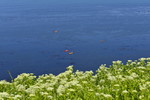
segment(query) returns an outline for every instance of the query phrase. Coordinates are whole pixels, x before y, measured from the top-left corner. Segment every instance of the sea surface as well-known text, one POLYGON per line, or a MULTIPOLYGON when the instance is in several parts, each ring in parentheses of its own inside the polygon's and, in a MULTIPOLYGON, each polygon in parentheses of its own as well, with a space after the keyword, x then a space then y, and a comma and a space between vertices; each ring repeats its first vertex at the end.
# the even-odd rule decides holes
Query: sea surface
POLYGON ((150 4, 115 4, 117 5, 89 4, 62 5, 42 4, 35 5, 29 4, 6 4, 0 4, 0 80, 4 79, 9 80, 10 78, 8 71, 11 72, 12 76, 15 77, 19 74, 24 73, 33 73, 36 75, 47 74, 51 73, 56 75, 60 73, 65 71, 67 66, 74 65, 74 69, 83 71, 87 70, 91 70, 96 71, 101 64, 107 64, 107 66, 111 65, 112 61, 120 60, 124 63, 128 60, 135 60, 142 57, 150 57, 150 4), (67 52, 64 50, 70 50, 67 52))

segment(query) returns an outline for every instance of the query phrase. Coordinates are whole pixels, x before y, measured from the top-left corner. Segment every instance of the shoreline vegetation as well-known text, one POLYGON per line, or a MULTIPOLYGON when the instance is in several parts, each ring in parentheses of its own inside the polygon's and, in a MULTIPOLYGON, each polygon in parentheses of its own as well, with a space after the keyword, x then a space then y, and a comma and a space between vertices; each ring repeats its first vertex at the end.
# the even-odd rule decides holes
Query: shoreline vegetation
POLYGON ((75 71, 73 70, 73 66, 69 66, 65 72, 61 73, 57 76, 52 74, 45 74, 40 76, 36 76, 32 73, 23 73, 19 75, 14 79, 10 82, 3 80, 0 81, 0 100, 150 100, 150 58, 141 58, 135 61, 129 60, 124 64, 120 61, 113 61, 111 66, 108 67, 107 68, 105 64, 100 66, 96 72, 95 75, 93 71, 81 71, 77 70, 75 71))

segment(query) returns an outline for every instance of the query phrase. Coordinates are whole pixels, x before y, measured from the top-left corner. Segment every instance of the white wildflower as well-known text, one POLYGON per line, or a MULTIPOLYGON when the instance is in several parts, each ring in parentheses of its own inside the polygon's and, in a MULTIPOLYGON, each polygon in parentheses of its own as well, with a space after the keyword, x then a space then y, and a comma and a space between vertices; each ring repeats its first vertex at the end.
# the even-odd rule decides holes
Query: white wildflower
POLYGON ((69 91, 74 92, 76 90, 72 89, 68 89, 69 91))
POLYGON ((144 96, 145 95, 141 95, 140 94, 139 99, 143 100, 144 96))
POLYGON ((121 75, 117 75, 116 78, 121 79, 124 77, 121 75))
POLYGON ((141 91, 143 91, 147 89, 147 88, 146 84, 142 84, 144 85, 140 85, 140 87, 139 87, 141 91))
POLYGON ((96 96, 100 96, 100 94, 99 93, 95 93, 96 96))
POLYGON ((126 81, 126 78, 122 78, 121 81, 126 81))
POLYGON ((8 97, 10 95, 6 92, 0 92, 0 97, 8 97))
POLYGON ((46 97, 50 99, 50 100, 54 98, 52 96, 48 96, 46 97))
POLYGON ((141 66, 136 68, 140 69, 145 69, 147 68, 143 67, 142 68, 141 66))
POLYGON ((112 99, 113 97, 109 94, 100 93, 100 95, 101 95, 108 99, 112 99))
POLYGON ((117 92, 120 90, 118 89, 114 89, 111 91, 117 92))
POLYGON ((145 83, 146 85, 150 86, 150 81, 149 81, 145 83))
POLYGON ((41 79, 37 81, 40 83, 42 83, 44 81, 41 79))
POLYGON ((82 88, 82 85, 78 84, 76 84, 76 86, 82 88))
POLYGON ((107 79, 111 81, 116 81, 116 77, 115 76, 111 76, 109 75, 107 79))
POLYGON ((128 80, 132 80, 135 79, 131 76, 126 76, 126 79, 128 80))
POLYGON ((24 91, 26 89, 24 85, 19 84, 19 85, 16 86, 17 90, 20 91, 24 91))
POLYGON ((141 62, 137 62, 137 65, 141 65, 141 62))
POLYGON ((102 84, 106 81, 103 79, 101 79, 100 82, 102 84))
POLYGON ((59 95, 63 95, 61 94, 64 93, 66 89, 65 88, 63 85, 59 85, 58 90, 57 88, 57 92, 59 95))
POLYGON ((92 89, 87 90, 90 92, 91 92, 95 91, 92 89))
POLYGON ((78 76, 82 76, 83 74, 83 72, 78 70, 74 73, 78 76))
POLYGON ((122 64, 122 61, 118 60, 116 61, 111 62, 114 64, 122 64))
POLYGON ((141 58, 138 60, 142 61, 147 60, 147 58, 141 58))
POLYGON ((40 92, 41 95, 48 95, 48 93, 46 92, 40 92))
POLYGON ((23 73, 19 75, 18 74, 17 78, 13 79, 15 80, 13 81, 22 80, 25 78, 27 78, 31 80, 36 78, 36 76, 32 76, 35 74, 31 73, 23 73))
POLYGON ((132 60, 128 60, 127 62, 132 62, 132 60))
POLYGON ((20 95, 14 95, 16 96, 12 98, 14 98, 14 100, 18 100, 23 97, 20 95))
POLYGON ((37 95, 34 94, 29 94, 30 97, 35 96, 37 95))
POLYGON ((128 92, 129 91, 126 90, 122 91, 122 94, 127 94, 128 92))
POLYGON ((94 82, 95 82, 95 79, 93 78, 89 81, 94 82))
POLYGON ((106 98, 112 99, 111 98, 113 97, 109 94, 106 94, 102 95, 106 98))
POLYGON ((44 84, 40 84, 40 88, 47 88, 51 85, 48 83, 42 83, 44 84))
POLYGON ((73 65, 70 66, 69 67, 68 65, 67 70, 71 70, 72 72, 73 68, 73 65))
POLYGON ((33 94, 38 90, 40 90, 40 87, 38 86, 32 86, 24 91, 28 92, 26 93, 32 93, 30 94, 34 93, 33 94))
POLYGON ((137 63, 135 62, 131 62, 131 65, 135 65, 137 63))
POLYGON ((102 96, 106 95, 104 93, 100 93, 101 97, 102 96))
POLYGON ((137 91, 136 90, 132 90, 132 93, 137 93, 137 91))
POLYGON ((100 66, 101 71, 102 70, 106 70, 107 69, 106 64, 104 64, 100 66))
POLYGON ((51 91, 55 88, 50 87, 47 88, 48 91, 51 91))
POLYGON ((134 78, 137 78, 139 76, 135 73, 132 73, 130 76, 134 78))
POLYGON ((78 84, 80 82, 76 80, 74 80, 67 83, 71 86, 74 86, 78 84))
POLYGON ((120 85, 119 84, 115 84, 114 87, 119 87, 120 85))
POLYGON ((150 61, 149 63, 148 61, 146 66, 150 66, 150 61))
POLYGON ((99 85, 98 89, 101 90, 105 89, 105 87, 103 86, 100 87, 99 85))
POLYGON ((147 60, 150 60, 150 58, 147 58, 147 60))
POLYGON ((10 84, 12 83, 10 83, 5 80, 1 80, 0 83, 1 85, 10 84))

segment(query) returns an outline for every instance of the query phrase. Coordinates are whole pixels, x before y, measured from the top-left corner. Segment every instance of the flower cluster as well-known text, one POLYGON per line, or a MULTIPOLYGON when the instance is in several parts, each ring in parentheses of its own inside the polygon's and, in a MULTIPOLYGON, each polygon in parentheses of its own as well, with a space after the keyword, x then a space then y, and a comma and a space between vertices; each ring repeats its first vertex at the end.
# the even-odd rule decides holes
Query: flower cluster
POLYGON ((16 78, 11 81, 13 82, 8 82, 4 80, 0 80, 0 100, 150 100, 150 58, 143 58, 134 61, 128 60, 126 64, 124 64, 120 61, 113 61, 112 65, 108 67, 107 68, 105 64, 99 67, 99 68, 94 75, 94 71, 85 71, 85 72, 77 70, 78 71, 73 71, 73 66, 69 66, 65 72, 58 74, 60 75, 46 74, 37 77, 32 73, 24 73, 20 75, 16 78))

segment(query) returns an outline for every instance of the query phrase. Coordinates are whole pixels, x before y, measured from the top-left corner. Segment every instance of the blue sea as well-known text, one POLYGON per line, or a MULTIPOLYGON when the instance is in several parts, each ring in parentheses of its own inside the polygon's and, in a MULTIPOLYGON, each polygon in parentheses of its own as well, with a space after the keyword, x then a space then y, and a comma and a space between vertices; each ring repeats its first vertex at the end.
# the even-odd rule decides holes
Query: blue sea
POLYGON ((120 60, 124 63, 128 60, 135 60, 142 57, 150 57, 150 4, 104 4, 100 3, 94 4, 82 4, 78 3, 74 4, 52 4, 16 3, 8 3, 0 3, 0 80, 5 79, 10 81, 10 75, 9 77, 8 70, 14 78, 19 74, 24 73, 33 73, 36 75, 47 74, 51 73, 56 75, 60 73, 65 71, 67 66, 74 65, 74 69, 83 71, 87 70, 91 70, 96 71, 101 64, 107 64, 107 66, 111 65, 112 61, 120 60), (70 50, 66 53, 65 50, 70 50))

